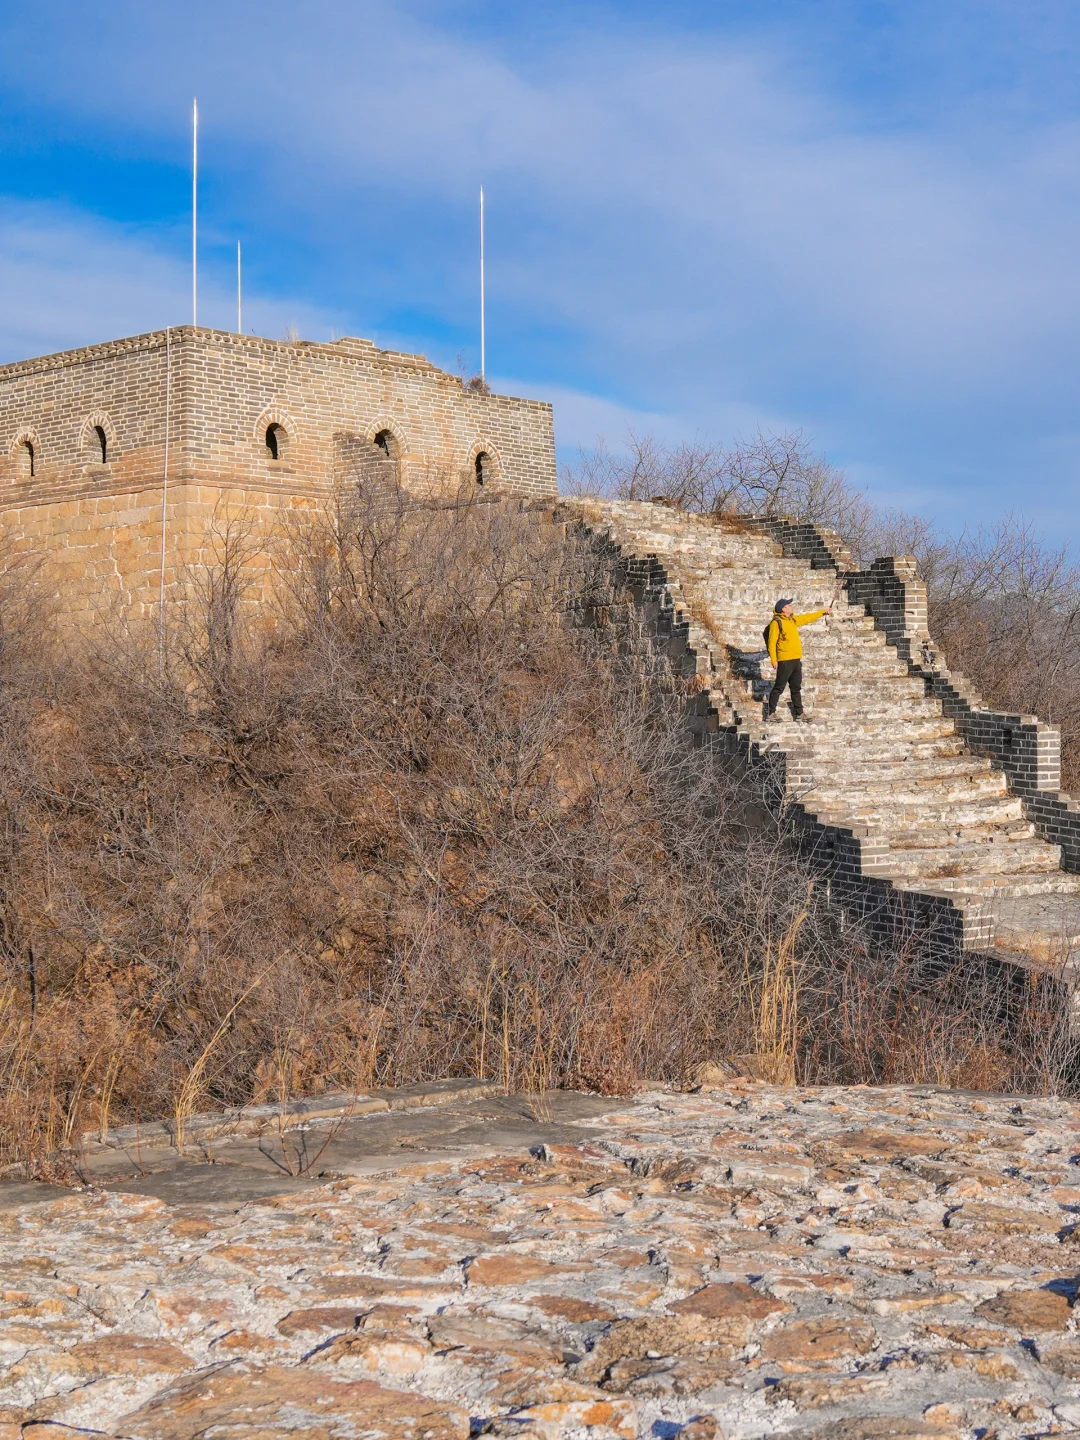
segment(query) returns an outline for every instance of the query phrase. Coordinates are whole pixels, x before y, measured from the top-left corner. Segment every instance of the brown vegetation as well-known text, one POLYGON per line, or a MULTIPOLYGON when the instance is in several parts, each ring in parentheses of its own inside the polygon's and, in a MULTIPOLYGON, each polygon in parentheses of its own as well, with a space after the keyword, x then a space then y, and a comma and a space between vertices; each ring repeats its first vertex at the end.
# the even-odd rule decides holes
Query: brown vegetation
POLYGON ((283 548, 290 580, 272 624, 244 608, 244 527, 223 528, 217 562, 170 612, 163 643, 114 631, 91 643, 51 639, 30 578, 9 570, 0 593, 0 1160, 35 1163, 92 1127, 299 1093, 472 1073, 527 1090, 562 1084, 621 1091, 651 1076, 678 1080, 701 1060, 739 1054, 764 1073, 807 1080, 909 1080, 1045 1088, 1058 1082, 1050 1037, 1060 1014, 1051 984, 1020 989, 1009 1001, 988 974, 980 1003, 902 951, 875 956, 788 853, 780 827, 747 828, 747 795, 708 750, 686 745, 680 685, 658 667, 633 610, 587 542, 510 503, 424 506, 387 491, 359 501, 318 535, 283 548))

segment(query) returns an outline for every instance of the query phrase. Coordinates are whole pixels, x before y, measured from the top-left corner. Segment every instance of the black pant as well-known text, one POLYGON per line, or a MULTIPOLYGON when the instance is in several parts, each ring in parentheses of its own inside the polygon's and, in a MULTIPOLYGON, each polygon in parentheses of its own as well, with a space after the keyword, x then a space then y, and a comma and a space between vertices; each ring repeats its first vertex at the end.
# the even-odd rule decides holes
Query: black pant
POLYGON ((770 714, 775 713, 777 706, 786 687, 790 686, 790 698, 793 714, 797 717, 802 714, 802 659, 778 661, 775 679, 768 698, 768 709, 770 714))

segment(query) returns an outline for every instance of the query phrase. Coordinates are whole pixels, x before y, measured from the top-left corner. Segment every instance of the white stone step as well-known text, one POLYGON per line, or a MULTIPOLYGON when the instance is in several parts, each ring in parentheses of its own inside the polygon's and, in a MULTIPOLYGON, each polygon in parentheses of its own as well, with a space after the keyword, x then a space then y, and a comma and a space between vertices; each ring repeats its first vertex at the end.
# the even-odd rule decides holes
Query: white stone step
MULTIPOLYGON (((820 609, 835 594, 836 573, 783 554, 780 544, 752 528, 691 516, 645 502, 590 502, 590 514, 599 514, 626 555, 655 559, 668 578, 677 610, 691 623, 691 641, 717 670, 711 693, 722 726, 736 725, 763 750, 787 754, 792 798, 832 823, 870 829, 889 843, 884 870, 901 888, 1009 903, 1014 907, 1001 922, 1004 942, 1015 946, 1025 927, 1040 926, 1045 941, 1056 915, 1070 935, 1061 905, 1074 905, 1076 937, 1080 943, 1080 878, 1061 871, 1059 848, 1039 839, 1002 775, 986 760, 967 753, 956 729, 863 609, 841 595, 830 618, 803 627, 804 703, 815 722, 798 726, 788 718, 766 728, 748 682, 727 672, 731 650, 758 654, 764 647, 762 632, 778 595, 793 595, 797 611, 820 609)), ((760 678, 771 680, 771 666, 763 664, 760 678)))
POLYGON ((941 879, 954 879, 1006 873, 1015 877, 1059 871, 1060 867, 1060 848, 1025 835, 1012 839, 1007 832, 991 841, 955 843, 929 848, 890 846, 885 864, 890 875, 927 878, 936 884, 941 879))

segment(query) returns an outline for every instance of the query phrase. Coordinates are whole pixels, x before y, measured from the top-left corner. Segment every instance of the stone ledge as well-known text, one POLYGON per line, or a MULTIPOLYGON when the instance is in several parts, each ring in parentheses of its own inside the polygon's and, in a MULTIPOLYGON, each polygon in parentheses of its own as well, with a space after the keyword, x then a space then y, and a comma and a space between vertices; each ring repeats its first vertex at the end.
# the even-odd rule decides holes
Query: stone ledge
MULTIPOLYGON (((360 1118, 367 1115, 431 1107, 504 1093, 501 1084, 479 1080, 454 1078, 389 1089, 381 1088, 358 1094, 339 1093, 243 1107, 217 1112, 205 1112, 185 1118, 183 1127, 187 1141, 260 1135, 270 1128, 294 1129, 316 1120, 360 1118)), ((136 1146, 147 1149, 169 1148, 175 1145, 176 1121, 172 1118, 109 1129, 103 1142, 98 1132, 85 1132, 81 1138, 81 1152, 89 1157, 136 1146)))

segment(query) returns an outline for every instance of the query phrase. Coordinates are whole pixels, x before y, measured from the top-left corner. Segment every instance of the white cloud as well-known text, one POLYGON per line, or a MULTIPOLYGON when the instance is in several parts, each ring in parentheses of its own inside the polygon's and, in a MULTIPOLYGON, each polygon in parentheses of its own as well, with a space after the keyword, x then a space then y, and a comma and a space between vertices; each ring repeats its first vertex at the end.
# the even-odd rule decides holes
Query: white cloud
MULTIPOLYGON (((1080 126, 1066 114, 1015 121, 986 102, 954 121, 876 125, 791 50, 708 32, 576 22, 493 41, 456 25, 459 7, 318 0, 299 8, 282 0, 196 0, 184 7, 148 7, 112 0, 93 30, 54 44, 30 71, 22 57, 71 10, 56 0, 39 0, 25 33, 10 19, 0 59, 10 89, 84 118, 121 148, 135 143, 183 165, 191 90, 200 92, 206 173, 226 176, 264 227, 303 238, 325 274, 362 288, 350 306, 388 332, 408 307, 456 327, 475 302, 473 194, 482 177, 489 195, 489 305, 514 320, 513 372, 553 373, 561 351, 578 380, 555 394, 560 444, 573 446, 635 426, 674 436, 751 430, 775 415, 806 429, 882 492, 932 496, 948 477, 952 497, 984 491, 1039 433, 1067 430, 1080 351, 1080 126)), ((183 266, 155 267, 153 237, 124 237, 117 268, 91 243, 83 255, 62 224, 59 248, 20 258, 0 239, 0 304, 11 292, 4 273, 32 277, 46 300, 37 319, 16 301, 0 337, 10 354, 13 335, 115 333, 165 298, 185 315, 183 266), (94 297, 79 282, 79 264, 104 275, 94 297)), ((265 323, 279 330, 298 310, 282 304, 265 323)), ((334 290, 319 274, 310 291, 334 290)))
MULTIPOLYGON (((66 207, 0 203, 0 362, 144 332, 170 324, 189 324, 191 317, 190 270, 162 245, 162 237, 104 221, 66 207)), ((310 335, 326 334, 327 318, 309 306, 253 294, 245 300, 245 325, 265 334, 282 334, 289 323, 310 335)), ((200 286, 200 323, 225 329, 235 326, 235 293, 207 277, 200 286)))
MULTIPOLYGON (((492 248, 492 287, 513 303, 587 333, 626 377, 656 355, 683 354, 690 377, 731 388, 740 372, 759 392, 823 355, 843 384, 866 383, 868 365, 881 385, 960 392, 1016 378, 1018 359, 1073 352, 1080 288, 1071 259, 1080 241, 1077 127, 1060 124, 1021 136, 1003 150, 996 132, 981 151, 968 134, 870 131, 847 108, 816 93, 788 55, 721 38, 583 29, 513 58, 397 5, 320 3, 297 10, 283 0, 219 5, 204 0, 175 13, 117 4, 94 64, 102 84, 80 84, 88 59, 81 44, 34 69, 33 86, 114 123, 177 127, 194 84, 202 91, 205 157, 241 146, 279 216, 302 214, 317 231, 322 207, 351 191, 357 207, 408 208, 408 255, 419 244, 434 291, 445 282, 445 255, 432 254, 432 233, 416 223, 416 207, 459 207, 486 177, 494 230, 502 224, 506 248, 492 248), (202 40, 181 66, 174 57, 184 35, 202 40)), ((662 375, 656 388, 670 404, 670 384, 662 375)))

